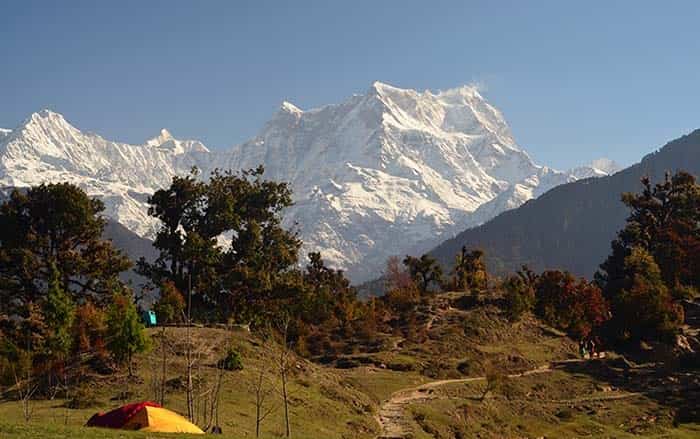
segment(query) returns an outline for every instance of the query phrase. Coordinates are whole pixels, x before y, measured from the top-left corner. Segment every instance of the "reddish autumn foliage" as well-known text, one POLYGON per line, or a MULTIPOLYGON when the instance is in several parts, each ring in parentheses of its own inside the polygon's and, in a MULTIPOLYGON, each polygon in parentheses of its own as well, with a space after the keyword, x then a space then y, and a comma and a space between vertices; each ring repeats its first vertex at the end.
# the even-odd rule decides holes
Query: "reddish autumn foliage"
POLYGON ((565 331, 573 337, 580 338, 588 336, 591 331, 606 321, 609 315, 609 311, 607 303, 603 297, 600 289, 584 279, 576 279, 571 273, 553 270, 543 272, 538 281, 536 291, 536 302, 535 311, 537 315, 549 324, 565 331))

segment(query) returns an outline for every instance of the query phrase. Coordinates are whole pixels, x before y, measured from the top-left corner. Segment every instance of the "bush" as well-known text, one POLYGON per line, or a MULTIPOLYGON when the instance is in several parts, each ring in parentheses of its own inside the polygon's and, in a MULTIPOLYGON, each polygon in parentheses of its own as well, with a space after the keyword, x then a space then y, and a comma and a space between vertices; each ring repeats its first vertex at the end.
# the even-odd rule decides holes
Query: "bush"
POLYGON ((457 365, 457 369, 461 374, 465 375, 469 375, 471 371, 471 363, 465 360, 466 361, 462 361, 457 365))
POLYGON ((348 369, 355 368, 360 366, 360 362, 356 360, 348 358, 339 358, 336 362, 336 367, 340 369, 348 369))
POLYGON ((505 302, 505 310, 509 321, 514 322, 520 319, 524 313, 532 311, 535 304, 535 294, 534 289, 525 283, 520 277, 512 276, 505 281, 502 287, 505 292, 504 300, 505 302))
POLYGON ((228 371, 239 371, 243 369, 242 358, 240 354, 237 350, 233 348, 229 348, 225 357, 219 361, 217 365, 218 367, 228 371))
POLYGON ((66 401, 65 406, 72 409, 84 409, 93 407, 99 404, 98 398, 95 393, 94 387, 87 385, 81 385, 77 390, 73 397, 66 401))

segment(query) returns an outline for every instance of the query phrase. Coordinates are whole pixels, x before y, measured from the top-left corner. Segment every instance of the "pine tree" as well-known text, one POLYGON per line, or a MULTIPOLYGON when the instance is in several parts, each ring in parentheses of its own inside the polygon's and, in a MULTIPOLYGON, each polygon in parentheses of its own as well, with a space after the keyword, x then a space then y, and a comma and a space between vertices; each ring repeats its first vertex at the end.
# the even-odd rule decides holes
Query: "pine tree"
POLYGON ((50 267, 51 273, 44 308, 44 318, 48 331, 46 342, 48 353, 51 357, 58 359, 65 359, 69 354, 73 345, 72 328, 75 316, 75 306, 70 296, 65 290, 61 282, 62 276, 54 263, 50 263, 50 267))
POLYGON ((122 363, 127 362, 129 376, 133 375, 132 358, 135 353, 145 352, 149 346, 149 340, 145 332, 145 329, 139 317, 137 309, 132 299, 122 292, 116 292, 113 297, 113 302, 109 309, 107 317, 107 326, 108 348, 116 360, 122 363))

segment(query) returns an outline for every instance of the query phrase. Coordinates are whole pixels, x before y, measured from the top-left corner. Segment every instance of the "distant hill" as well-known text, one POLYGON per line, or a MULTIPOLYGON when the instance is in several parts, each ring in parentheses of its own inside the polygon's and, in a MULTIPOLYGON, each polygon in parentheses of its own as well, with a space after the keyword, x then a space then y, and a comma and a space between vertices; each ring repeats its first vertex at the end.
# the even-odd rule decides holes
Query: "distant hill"
POLYGON ((430 252, 435 257, 446 267, 452 267, 455 256, 463 245, 472 248, 481 248, 486 251, 489 268, 495 273, 502 274, 514 271, 524 263, 537 270, 548 268, 566 269, 578 275, 591 277, 610 251, 610 243, 624 223, 629 211, 621 202, 621 193, 626 192, 637 192, 641 189, 640 180, 643 176, 648 176, 655 182, 662 180, 666 172, 684 170, 695 175, 700 174, 700 129, 670 142, 658 151, 643 158, 641 162, 611 176, 582 180, 559 186, 513 210, 505 212, 481 226, 469 229, 446 241, 430 252))

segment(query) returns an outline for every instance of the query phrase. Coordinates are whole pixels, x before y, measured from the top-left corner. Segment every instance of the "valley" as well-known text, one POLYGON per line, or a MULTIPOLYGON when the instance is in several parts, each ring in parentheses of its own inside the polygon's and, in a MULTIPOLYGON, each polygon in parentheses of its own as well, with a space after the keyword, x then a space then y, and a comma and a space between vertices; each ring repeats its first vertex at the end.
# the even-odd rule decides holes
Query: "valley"
MULTIPOLYGON (((429 299, 420 314, 425 338, 402 337, 397 343, 396 334, 378 334, 384 347, 377 351, 338 355, 339 366, 323 366, 295 356, 290 388, 292 432, 297 437, 377 438, 530 437, 636 437, 642 433, 657 437, 692 438, 700 432, 700 425, 682 421, 700 397, 700 384, 697 375, 680 372, 665 372, 660 363, 638 363, 610 352, 604 359, 579 359, 573 339, 529 318, 512 326, 496 306, 485 304, 460 309, 464 294, 446 292, 429 299), (496 373, 501 383, 484 392, 496 373), (484 323, 479 330, 460 321, 484 323)), ((185 328, 150 329, 155 344, 152 353, 137 357, 137 376, 88 374, 80 377, 72 398, 32 402, 32 420, 21 422, 21 403, 0 399, 0 435, 13 438, 35 437, 56 438, 69 434, 77 438, 147 437, 143 433, 115 432, 81 427, 92 414, 128 400, 154 399, 153 386, 160 369, 159 337, 164 334, 174 351, 168 353, 166 406, 182 413, 185 409, 182 379, 186 365, 181 351, 185 328)), ((241 329, 193 328, 199 359, 197 378, 210 383, 216 380, 216 360, 231 346, 241 353, 243 369, 224 374, 218 418, 224 438, 255 437, 255 379, 262 370, 271 385, 278 386, 274 368, 277 347, 241 329)), ((283 428, 280 398, 274 393, 269 402, 273 410, 262 424, 262 438, 280 437, 283 428)), ((345 351, 364 349, 361 345, 348 347, 345 351)))

